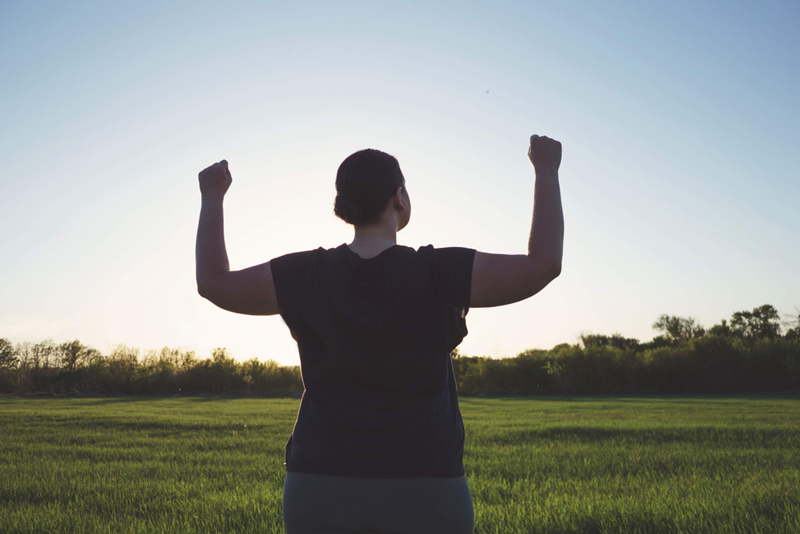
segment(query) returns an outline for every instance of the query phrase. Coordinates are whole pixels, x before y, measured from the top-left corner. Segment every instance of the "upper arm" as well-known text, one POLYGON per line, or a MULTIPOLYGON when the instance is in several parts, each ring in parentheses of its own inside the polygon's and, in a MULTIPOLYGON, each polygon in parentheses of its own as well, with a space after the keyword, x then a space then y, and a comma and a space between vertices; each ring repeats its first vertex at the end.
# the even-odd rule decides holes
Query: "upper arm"
POLYGON ((270 262, 266 262, 243 270, 226 272, 215 276, 198 285, 198 291, 202 296, 221 308, 237 313, 253 315, 274 315, 279 313, 273 277, 270 262))
POLYGON ((476 252, 473 263, 471 287, 470 307, 489 307, 505 305, 523 300, 537 293, 560 274, 560 262, 524 255, 507 255, 476 252))

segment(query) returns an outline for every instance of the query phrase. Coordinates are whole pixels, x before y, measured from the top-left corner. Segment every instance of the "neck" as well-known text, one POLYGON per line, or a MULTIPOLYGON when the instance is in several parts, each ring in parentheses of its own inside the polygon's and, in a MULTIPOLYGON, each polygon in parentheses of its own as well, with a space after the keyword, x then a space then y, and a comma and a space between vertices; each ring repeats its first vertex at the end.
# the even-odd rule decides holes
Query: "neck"
POLYGON ((363 225, 355 226, 355 233, 354 238, 349 248, 363 257, 366 256, 370 257, 376 255, 390 247, 397 244, 397 225, 396 221, 382 220, 373 225, 363 225))
POLYGON ((396 231, 378 227, 356 227, 353 242, 391 242, 392 244, 396 244, 396 231))

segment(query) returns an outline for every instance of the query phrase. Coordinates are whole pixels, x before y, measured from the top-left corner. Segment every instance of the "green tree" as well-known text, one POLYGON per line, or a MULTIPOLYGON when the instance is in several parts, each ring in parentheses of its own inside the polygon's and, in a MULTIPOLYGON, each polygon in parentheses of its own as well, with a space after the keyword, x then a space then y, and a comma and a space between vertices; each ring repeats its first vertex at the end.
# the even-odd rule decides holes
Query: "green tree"
POLYGON ((608 346, 624 350, 630 349, 635 350, 640 347, 640 340, 633 338, 627 338, 618 333, 615 333, 610 336, 601 334, 581 334, 580 337, 582 343, 585 348, 596 347, 601 347, 608 346))
POLYGON ((198 360, 194 351, 181 351, 178 357, 178 369, 185 372, 197 365, 198 360))
POLYGON ((723 337, 729 337, 733 336, 733 332, 730 326, 724 318, 720 324, 712 326, 708 331, 708 335, 723 337))
POLYGON ((75 370, 78 365, 84 358, 88 349, 77 340, 65 342, 58 346, 58 351, 60 355, 61 362, 61 366, 69 370, 70 372, 75 370))
POLYGON ((664 334, 672 343, 677 344, 685 342, 693 338, 702 337, 705 333, 705 329, 695 321, 695 319, 690 317, 686 318, 662 314, 652 325, 653 329, 663 332, 664 334))
POLYGON ((31 345, 31 352, 33 367, 37 369, 42 368, 46 369, 54 366, 57 360, 58 352, 58 346, 50 339, 31 345))
POLYGON ((759 307, 755 308, 750 312, 746 311, 735 312, 732 316, 730 325, 732 330, 735 335, 751 340, 764 339, 772 339, 780 336, 780 316, 777 310, 772 305, 766 304, 759 307))
POLYGON ((787 316, 791 319, 786 322, 787 330, 783 337, 789 339, 793 339, 800 340, 800 307, 795 307, 796 313, 795 315, 790 314, 787 316))
POLYGON ((233 361, 227 348, 222 347, 218 347, 213 349, 212 350, 211 356, 213 364, 217 364, 222 366, 227 365, 229 361, 233 361))
POLYGON ((107 377, 113 390, 118 391, 127 392, 131 391, 132 385, 136 378, 137 372, 139 365, 139 356, 140 350, 123 344, 117 344, 113 348, 111 353, 104 359, 104 363, 107 370, 107 377))
POLYGON ((12 368, 16 366, 18 360, 15 348, 9 340, 5 338, 0 338, 0 369, 7 368, 12 368))

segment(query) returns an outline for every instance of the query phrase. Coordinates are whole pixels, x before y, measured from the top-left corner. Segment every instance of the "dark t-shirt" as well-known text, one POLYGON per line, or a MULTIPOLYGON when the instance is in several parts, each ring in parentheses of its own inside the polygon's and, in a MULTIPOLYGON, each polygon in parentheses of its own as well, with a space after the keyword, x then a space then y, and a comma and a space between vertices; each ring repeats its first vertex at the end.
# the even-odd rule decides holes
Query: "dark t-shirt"
POLYGON ((474 249, 392 246, 374 258, 362 259, 345 244, 333 249, 318 249, 281 256, 270 261, 280 313, 298 344, 305 390, 293 432, 286 445, 285 458, 287 471, 345 476, 389 478, 432 476, 457 477, 464 475, 463 460, 464 432, 450 354, 467 333, 465 318, 469 305, 474 249))

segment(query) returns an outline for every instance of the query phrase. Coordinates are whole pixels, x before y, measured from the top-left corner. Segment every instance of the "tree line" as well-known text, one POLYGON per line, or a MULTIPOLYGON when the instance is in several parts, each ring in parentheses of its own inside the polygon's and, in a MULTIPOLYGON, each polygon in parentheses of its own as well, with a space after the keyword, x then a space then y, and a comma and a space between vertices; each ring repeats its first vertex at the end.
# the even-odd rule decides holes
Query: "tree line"
MULTIPOLYGON (((781 321, 779 312, 769 304, 747 311, 740 311, 706 330, 693 318, 662 314, 652 325, 660 333, 647 343, 620 335, 583 334, 576 344, 563 343, 548 350, 530 349, 510 358, 469 357, 456 350, 451 354, 460 395, 600 394, 621 393, 729 393, 800 390, 800 310, 787 321, 781 321)), ((25 394, 218 394, 272 396, 298 396, 303 390, 300 366, 283 366, 272 360, 264 362, 254 359, 238 363, 225 348, 215 348, 209 358, 201 359, 192 351, 167 347, 145 352, 119 344, 107 355, 76 340, 57 344, 52 341, 14 343, 0 337, 0 393, 25 394)))
POLYGON ((159 395, 225 394, 271 396, 296 396, 304 391, 299 366, 283 366, 272 360, 264 362, 256 359, 238 363, 225 348, 213 348, 210 358, 201 359, 192 351, 167 347, 142 353, 139 349, 119 344, 107 355, 76 340, 58 344, 48 340, 37 343, 24 342, 13 345, 8 339, 0 338, 0 393, 28 394, 32 393, 126 395, 140 394, 159 395))
POLYGON ((767 304, 748 311, 734 312, 730 318, 705 330, 694 318, 662 315, 651 326, 660 333, 647 343, 620 335, 584 334, 576 344, 561 344, 549 350, 528 350, 513 358, 499 359, 454 355, 453 361, 460 393, 501 395, 554 393, 569 394, 688 393, 738 393, 768 391, 800 391, 800 310, 785 323, 776 309, 767 304))

